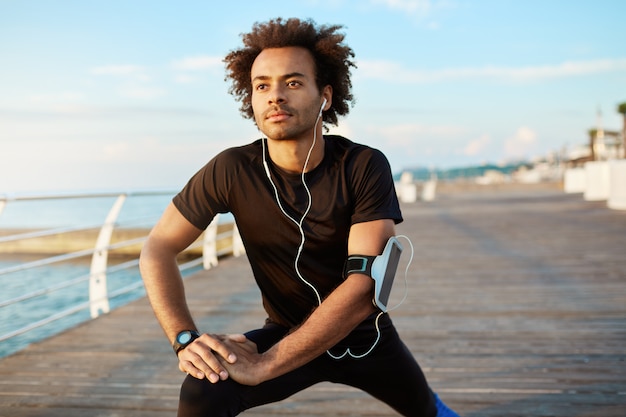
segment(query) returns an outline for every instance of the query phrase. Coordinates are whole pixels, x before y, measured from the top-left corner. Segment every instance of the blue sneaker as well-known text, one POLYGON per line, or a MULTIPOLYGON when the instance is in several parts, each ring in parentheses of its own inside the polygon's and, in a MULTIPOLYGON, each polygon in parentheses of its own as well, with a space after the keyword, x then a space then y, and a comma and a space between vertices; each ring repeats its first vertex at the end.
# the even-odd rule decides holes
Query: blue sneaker
POLYGON ((441 401, 437 394, 434 394, 434 395, 436 402, 437 413, 437 417, 460 417, 457 413, 448 407, 447 408, 446 404, 441 401))

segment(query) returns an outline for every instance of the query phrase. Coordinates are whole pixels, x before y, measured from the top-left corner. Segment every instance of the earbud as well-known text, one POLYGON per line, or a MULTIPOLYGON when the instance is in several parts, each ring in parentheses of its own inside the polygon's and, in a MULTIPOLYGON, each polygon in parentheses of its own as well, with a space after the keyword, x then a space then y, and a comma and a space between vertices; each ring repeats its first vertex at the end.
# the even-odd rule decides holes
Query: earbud
POLYGON ((327 100, 325 97, 320 108, 319 114, 318 117, 322 116, 322 113, 327 102, 327 100))

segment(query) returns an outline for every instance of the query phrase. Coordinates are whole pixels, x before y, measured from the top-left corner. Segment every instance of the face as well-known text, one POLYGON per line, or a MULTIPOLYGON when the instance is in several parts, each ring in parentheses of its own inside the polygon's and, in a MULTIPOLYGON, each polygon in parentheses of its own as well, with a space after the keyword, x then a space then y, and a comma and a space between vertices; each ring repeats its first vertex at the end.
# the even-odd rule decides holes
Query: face
POLYGON ((251 71, 252 93, 251 101, 256 123, 259 128, 269 139, 282 140, 297 140, 301 138, 311 138, 324 97, 330 100, 330 85, 324 89, 325 97, 320 93, 315 81, 315 65, 312 55, 307 49, 299 47, 287 47, 266 49, 259 54, 253 64, 251 71))

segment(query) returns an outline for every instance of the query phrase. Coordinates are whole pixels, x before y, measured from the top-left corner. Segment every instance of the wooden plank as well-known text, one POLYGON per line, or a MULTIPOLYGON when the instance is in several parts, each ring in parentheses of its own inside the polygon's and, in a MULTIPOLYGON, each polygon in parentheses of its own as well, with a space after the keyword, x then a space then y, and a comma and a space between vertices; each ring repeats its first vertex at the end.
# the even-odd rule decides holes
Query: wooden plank
MULTIPOLYGON (((450 193, 431 203, 404 204, 405 222, 398 226, 398 234, 409 235, 415 247, 415 258, 409 270, 407 300, 390 314, 408 346, 414 352, 432 386, 446 402, 464 416, 626 416, 626 213, 607 209, 604 203, 586 202, 578 195, 569 195, 553 189, 521 189, 450 193)), ((183 376, 145 298, 0 360, 0 416, 162 416, 175 414, 179 386, 183 376)), ((215 269, 198 273, 186 281, 190 303, 201 329, 213 332, 239 332, 262 325, 264 317, 246 258, 228 258, 215 269)), ((347 415, 394 416, 395 412, 353 388, 330 384, 320 384, 285 401, 245 412, 249 416, 289 415, 310 416, 347 415)), ((400 273, 392 297, 392 305, 402 298, 402 278, 400 273)))

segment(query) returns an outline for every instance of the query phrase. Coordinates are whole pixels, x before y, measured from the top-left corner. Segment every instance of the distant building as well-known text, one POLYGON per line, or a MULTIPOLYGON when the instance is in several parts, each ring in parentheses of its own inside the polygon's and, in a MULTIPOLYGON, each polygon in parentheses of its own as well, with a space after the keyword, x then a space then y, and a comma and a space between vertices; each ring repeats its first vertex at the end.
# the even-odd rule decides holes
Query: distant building
POLYGON ((601 111, 598 111, 596 128, 588 130, 589 140, 588 144, 575 147, 568 152, 566 162, 569 167, 579 167, 590 161, 604 161, 625 158, 623 131, 609 130, 604 130, 601 111))

